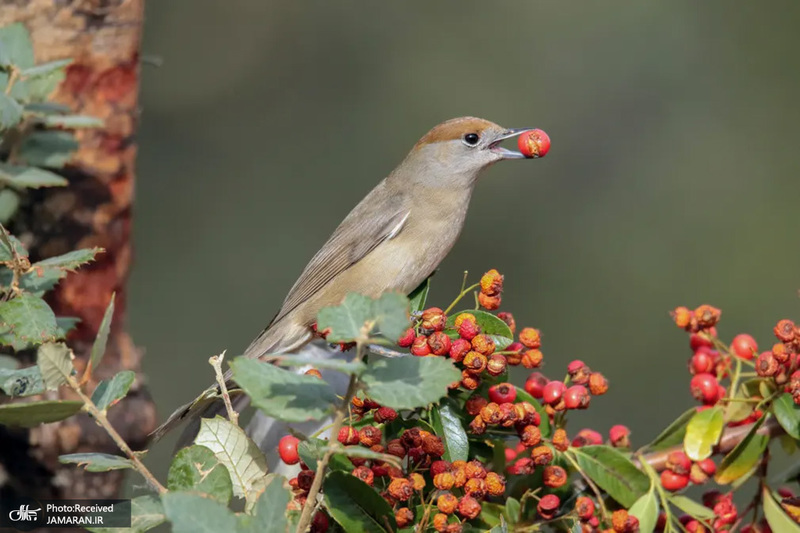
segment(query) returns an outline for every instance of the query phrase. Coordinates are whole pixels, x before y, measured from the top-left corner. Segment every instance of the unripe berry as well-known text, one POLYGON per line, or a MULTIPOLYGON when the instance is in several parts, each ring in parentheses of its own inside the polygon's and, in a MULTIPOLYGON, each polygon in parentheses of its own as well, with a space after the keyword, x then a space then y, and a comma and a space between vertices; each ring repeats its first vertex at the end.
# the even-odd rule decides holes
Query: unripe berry
POLYGON ((533 425, 529 425, 524 427, 520 433, 520 441, 524 446, 532 448, 540 444, 541 440, 541 432, 539 428, 533 425))
POLYGON ((540 416, 532 404, 528 402, 519 402, 514 405, 515 410, 517 413, 517 423, 524 425, 534 425, 538 426, 540 423, 540 416))
POLYGON ((690 327, 692 316, 692 312, 687 307, 681 306, 676 308, 672 311, 670 313, 675 323, 679 328, 686 329, 690 327))
POLYGON ((489 296, 483 293, 478 293, 478 301, 480 306, 488 310, 495 310, 499 308, 502 302, 501 296, 489 296))
POLYGON ((532 396, 537 399, 542 399, 544 387, 548 384, 549 380, 545 376, 538 372, 535 372, 530 374, 525 383, 524 389, 532 396))
POLYGON ((539 330, 534 328, 526 327, 520 332, 519 339, 522 344, 527 348, 532 349, 537 349, 541 347, 541 335, 539 330))
POLYGON ((785 342, 790 342, 795 339, 796 331, 795 324, 791 320, 787 319, 781 319, 776 325, 773 330, 774 334, 780 341, 785 342))
POLYGON ((446 325, 446 317, 441 309, 436 307, 432 307, 422 311, 420 327, 430 331, 442 331, 446 325))
POLYGON ((491 269, 482 276, 480 280, 480 289, 482 293, 491 296, 499 295, 503 289, 503 276, 495 269, 491 269))
POLYGON ((476 518, 480 513, 481 509, 481 505, 475 498, 468 496, 463 496, 460 501, 457 510, 459 515, 469 520, 476 518))
POLYGON ((504 351, 506 352, 505 356, 509 365, 516 366, 520 364, 522 359, 522 352, 526 349, 522 344, 518 342, 514 342, 507 346, 504 351))
POLYGON ((667 490, 673 492, 681 490, 687 486, 689 482, 689 476, 685 474, 679 474, 668 469, 662 471, 660 475, 661 485, 667 490))
POLYGON ((404 507, 399 509, 395 513, 395 517, 397 524, 399 528, 404 528, 412 524, 414 520, 414 516, 412 511, 408 507, 404 507))
POLYGON ((489 400, 498 404, 503 404, 512 403, 515 401, 517 394, 516 389, 511 383, 500 383, 489 388, 489 400))
POLYGON ((286 435, 280 439, 278 447, 279 455, 283 462, 289 465, 297 464, 300 460, 298 450, 299 439, 291 435, 286 435))
POLYGON ((593 501, 590 497, 582 496, 576 500, 575 511, 581 521, 586 521, 590 520, 593 516, 595 511, 595 506, 593 501))
POLYGON ((758 375, 762 377, 771 377, 778 373, 780 365, 771 352, 763 352, 757 357, 755 364, 755 369, 758 375))
POLYGON ((463 361, 462 361, 465 371, 472 375, 478 375, 484 371, 488 362, 487 357, 484 355, 476 351, 471 351, 466 354, 463 361))
POLYGON ((489 375, 494 376, 498 376, 502 374, 506 371, 507 365, 507 360, 505 356, 498 354, 492 354, 488 359, 486 370, 489 375))
POLYGON ((410 350, 413 355, 418 356, 426 356, 430 354, 430 348, 428 344, 428 340, 426 336, 417 336, 413 342, 410 350))
POLYGON ((432 524, 434 529, 439 533, 446 533, 448 525, 448 515, 441 513, 437 513, 433 518, 432 524))
POLYGON ((719 320, 721 314, 720 310, 707 304, 703 304, 694 310, 694 319, 696 320, 697 324, 700 329, 707 329, 716 325, 719 320))
POLYGON ((630 448, 630 429, 623 425, 614 425, 609 432, 609 438, 612 446, 619 448, 630 448))
POLYGON ((442 331, 435 331, 428 337, 427 342, 431 352, 435 355, 440 356, 448 354, 451 348, 451 340, 449 336, 442 331))
POLYGON ((480 383, 480 378, 471 374, 467 371, 465 369, 462 373, 462 378, 460 383, 461 387, 467 390, 475 390, 479 387, 480 383))
POLYGON ((750 334, 740 334, 735 336, 731 344, 731 349, 735 355, 743 359, 751 360, 756 356, 758 348, 756 341, 750 334))
POLYGON ((614 511, 612 515, 612 524, 613 530, 617 533, 635 533, 639 531, 639 520, 634 516, 629 514, 627 510, 621 508, 620 510, 614 511))
POLYGON ((608 381, 601 373, 597 372, 593 372, 590 376, 589 381, 589 389, 592 395, 601 395, 605 394, 608 390, 609 386, 608 381))
POLYGON ((369 486, 373 486, 374 480, 374 474, 372 470, 368 467, 364 466, 358 466, 352 471, 352 475, 358 478, 369 486))
POLYGON ((486 489, 488 494, 494 496, 501 496, 505 493, 506 483, 505 478, 499 474, 495 472, 488 472, 485 479, 486 485, 486 489))
POLYGON ((388 489, 389 494, 398 501, 408 501, 413 494, 414 490, 412 482, 410 480, 403 478, 394 478, 390 483, 388 489))
POLYGON ((440 494, 437 500, 437 507, 440 512, 448 515, 454 513, 458 505, 458 498, 451 493, 445 492, 440 494))
POLYGON ((485 480, 480 478, 469 478, 464 486, 464 492, 468 495, 479 500, 483 499, 486 495, 487 492, 485 480))
POLYGON ((451 342, 449 354, 452 359, 456 362, 461 362, 464 358, 467 353, 471 350, 471 343, 467 340, 463 338, 459 338, 451 342))
POLYGON ((694 375, 690 383, 691 392, 693 397, 707 405, 714 405, 719 399, 718 381, 714 375, 707 373, 702 373, 694 375))
POLYGON ((575 385, 570 387, 564 392, 563 396, 566 408, 569 409, 584 409, 588 408, 591 398, 587 389, 582 385, 575 385))
POLYGON ((416 336, 415 332, 413 328, 408 328, 405 332, 397 341, 398 346, 406 348, 411 346, 415 340, 416 336))
POLYGON ((534 448, 531 453, 531 458, 534 464, 538 466, 548 465, 553 459, 553 452, 547 445, 541 445, 534 448))
POLYGON ((480 333, 480 329, 476 322, 474 318, 472 319, 468 318, 463 320, 459 326, 457 326, 458 332, 460 337, 470 341, 477 335, 480 333))
POLYGON ((443 472, 438 474, 433 477, 433 483, 436 488, 440 490, 447 490, 451 489, 454 485, 455 481, 455 477, 453 473, 449 472, 443 472))
POLYGON ((562 452, 566 451, 569 447, 569 442, 566 431, 562 428, 558 428, 553 434, 551 440, 553 445, 558 451, 562 452))
POLYGON ((485 478, 487 474, 486 468, 480 461, 476 460, 468 461, 464 466, 466 475, 468 479, 476 478, 481 479, 485 478))
POLYGON ((543 482, 545 486, 552 488, 558 488, 562 486, 567 482, 568 477, 564 468, 556 465, 549 465, 544 468, 543 475, 543 482))
POLYGON ((521 362, 522 366, 529 369, 537 368, 540 366, 543 359, 543 354, 540 350, 536 349, 531 349, 526 351, 522 353, 521 362))
POLYGON ((560 401, 566 389, 566 387, 564 383, 560 381, 550 381, 543 389, 542 399, 546 404, 555 405, 560 401))
POLYGON ((551 143, 549 136, 543 130, 537 129, 533 129, 523 133, 518 137, 517 142, 519 151, 527 158, 535 158, 544 157, 549 151, 551 143))
MULTIPOLYGON (((414 473, 409 474, 408 478, 411 482, 415 491, 421 491, 425 488, 426 484, 424 477, 420 474, 416 472, 412 472, 414 473)), ((402 475, 402 470, 399 474, 402 475)))
POLYGON ((495 352, 495 344, 493 340, 488 336, 483 334, 479 334, 472 338, 471 343, 473 350, 484 355, 488 357, 490 355, 495 352))
POLYGON ((547 494, 540 499, 537 506, 537 512, 544 520, 549 520, 555 517, 560 505, 560 501, 559 497, 553 494, 547 494))

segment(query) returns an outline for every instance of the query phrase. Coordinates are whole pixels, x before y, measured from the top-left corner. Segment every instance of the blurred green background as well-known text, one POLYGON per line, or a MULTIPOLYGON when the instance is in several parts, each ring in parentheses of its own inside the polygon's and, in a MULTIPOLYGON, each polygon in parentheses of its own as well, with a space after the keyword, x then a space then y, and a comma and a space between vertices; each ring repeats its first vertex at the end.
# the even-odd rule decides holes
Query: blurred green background
MULTIPOLYGON (((514 313, 520 326, 531 325, 543 330, 546 374, 562 377, 567 362, 578 357, 607 375, 613 388, 571 423, 571 435, 585 424, 605 433, 616 422, 631 426, 634 444, 643 444, 690 405, 687 336, 670 323, 669 308, 710 303, 723 309, 722 338, 747 330, 766 348, 772 344, 771 326, 781 317, 799 318, 800 250, 798 243, 800 76, 795 57, 800 47, 800 3, 785 1, 763 6, 749 2, 393 2, 293 2, 177 0, 147 4, 143 54, 163 58, 162 68, 144 68, 135 226, 136 261, 130 286, 130 325, 136 342, 146 349, 145 370, 162 418, 213 381, 207 358, 225 349, 239 354, 274 314, 299 272, 348 211, 403 158, 414 142, 432 126, 453 116, 476 115, 510 127, 544 128, 552 137, 552 150, 544 160, 500 163, 479 183, 462 237, 434 280, 433 303, 445 306, 457 291, 465 268, 475 278, 493 266, 506 275, 505 309, 514 313)), ((148 458, 163 478, 172 443, 167 439, 148 458)))

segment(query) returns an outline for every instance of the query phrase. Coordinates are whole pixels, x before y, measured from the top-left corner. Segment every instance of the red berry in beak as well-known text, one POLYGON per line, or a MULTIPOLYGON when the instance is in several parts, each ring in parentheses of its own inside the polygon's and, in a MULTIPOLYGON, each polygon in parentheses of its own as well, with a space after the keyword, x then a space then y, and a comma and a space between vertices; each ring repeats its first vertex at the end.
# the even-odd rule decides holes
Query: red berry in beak
POLYGON ((544 157, 549 151, 551 142, 549 136, 542 130, 538 129, 534 129, 522 133, 518 138, 518 147, 520 152, 527 158, 544 157))

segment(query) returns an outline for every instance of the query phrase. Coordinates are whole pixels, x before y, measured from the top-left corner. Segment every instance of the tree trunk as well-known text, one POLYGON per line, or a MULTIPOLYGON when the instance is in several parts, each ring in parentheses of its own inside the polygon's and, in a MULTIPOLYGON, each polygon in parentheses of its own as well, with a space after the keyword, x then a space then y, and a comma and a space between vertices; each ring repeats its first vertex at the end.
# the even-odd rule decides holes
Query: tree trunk
MULTIPOLYGON (((76 356, 75 364, 79 372, 85 368, 93 341, 112 293, 116 293, 116 310, 106 353, 87 388, 91 392, 99 379, 107 378, 124 369, 137 371, 137 379, 128 397, 108 411, 112 424, 134 449, 141 449, 156 423, 155 407, 144 388, 140 367, 142 354, 134 345, 125 328, 126 283, 131 261, 131 211, 134 185, 135 131, 138 115, 139 52, 143 17, 143 0, 0 0, 0 26, 21 21, 31 32, 37 63, 66 58, 74 60, 52 100, 69 106, 73 112, 100 117, 105 127, 77 131, 80 147, 63 171, 70 186, 35 191, 13 219, 12 230, 29 248, 32 261, 96 245, 105 249, 96 261, 67 276, 47 298, 57 316, 78 316, 82 321, 67 339, 76 356)), ((85 414, 60 422, 0 435, 0 493, 42 498, 83 498, 116 496, 125 472, 89 473, 72 465, 60 465, 57 458, 61 454, 93 451, 119 453, 108 435, 85 414)), ((62 388, 60 395, 67 398, 72 392, 62 388)))

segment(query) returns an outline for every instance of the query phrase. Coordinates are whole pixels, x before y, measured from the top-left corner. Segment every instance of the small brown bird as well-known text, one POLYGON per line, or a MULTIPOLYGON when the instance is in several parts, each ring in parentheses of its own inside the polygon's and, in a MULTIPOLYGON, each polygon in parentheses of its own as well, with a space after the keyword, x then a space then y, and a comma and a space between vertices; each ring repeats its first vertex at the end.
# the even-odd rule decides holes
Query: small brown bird
MULTIPOLYGON (((475 183, 484 169, 501 160, 525 158, 524 154, 499 147, 501 141, 520 135, 531 128, 507 129, 486 120, 472 117, 451 119, 436 126, 420 139, 397 168, 382 181, 351 211, 305 268, 289 292, 281 308, 269 324, 244 352, 246 357, 259 358, 269 354, 293 352, 313 339, 312 327, 320 308, 339 304, 348 293, 354 291, 374 298, 387 291, 410 292, 431 274, 453 247, 462 229, 475 183)), ((197 399, 176 411, 153 435, 157 439, 184 419, 211 414, 209 396, 214 396, 214 386, 197 399)), ((546 146, 538 156, 546 154, 546 146)))

